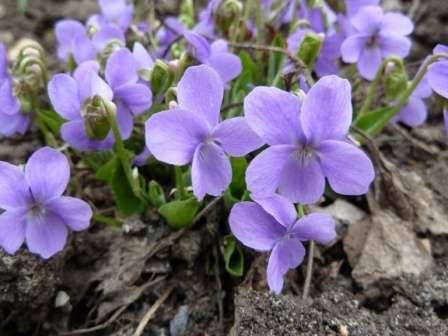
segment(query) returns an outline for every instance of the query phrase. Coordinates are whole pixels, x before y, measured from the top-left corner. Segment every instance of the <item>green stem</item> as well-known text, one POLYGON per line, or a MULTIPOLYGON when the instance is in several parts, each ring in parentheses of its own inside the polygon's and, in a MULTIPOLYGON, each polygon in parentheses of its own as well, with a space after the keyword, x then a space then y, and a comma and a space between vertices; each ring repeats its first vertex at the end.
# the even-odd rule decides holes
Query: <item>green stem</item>
POLYGON ((93 214, 92 218, 93 220, 94 221, 102 223, 113 226, 122 226, 123 223, 120 220, 106 216, 98 214, 93 214))
MULTIPOLYGON (((315 244, 314 240, 309 242, 309 247, 307 263, 305 280, 303 293, 302 296, 302 300, 306 300, 309 294, 310 287, 312 278, 313 268, 314 252, 315 248, 315 244)), ((298 204, 297 209, 298 217, 301 218, 305 216, 306 212, 304 207, 302 204, 298 204)))
POLYGON ((358 117, 365 115, 369 111, 377 92, 377 89, 383 74, 386 67, 389 62, 392 62, 398 65, 400 61, 400 60, 395 57, 392 56, 385 59, 382 63, 368 89, 366 99, 358 115, 358 117))
POLYGON ((130 185, 135 196, 141 198, 142 196, 138 179, 134 178, 130 164, 129 156, 127 155, 126 151, 116 120, 115 112, 107 102, 106 105, 106 109, 108 118, 115 141, 115 147, 116 153, 122 165, 124 172, 129 184, 130 185))
POLYGON ((182 170, 180 166, 175 166, 174 170, 175 172, 176 193, 176 198, 180 200, 183 200, 187 198, 187 194, 186 191, 183 177, 182 170))
POLYGON ((315 247, 315 243, 314 241, 310 241, 309 245, 308 258, 307 262, 306 275, 303 293, 302 298, 302 300, 306 300, 309 294, 310 287, 312 278, 313 268, 314 253, 315 247))

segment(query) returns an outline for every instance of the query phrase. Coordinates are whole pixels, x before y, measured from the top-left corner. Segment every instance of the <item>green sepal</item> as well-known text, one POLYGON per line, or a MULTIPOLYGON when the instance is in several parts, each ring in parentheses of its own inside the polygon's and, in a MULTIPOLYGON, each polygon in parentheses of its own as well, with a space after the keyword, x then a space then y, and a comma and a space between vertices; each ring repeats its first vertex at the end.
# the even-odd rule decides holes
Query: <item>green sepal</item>
POLYGON ((323 37, 315 33, 310 32, 305 35, 301 44, 297 55, 305 64, 309 69, 313 69, 316 61, 321 49, 323 42, 323 37))
POLYGON ((159 212, 166 221, 168 225, 175 229, 180 229, 185 227, 191 224, 199 209, 200 203, 193 197, 185 200, 176 200, 163 204, 158 210, 159 212))

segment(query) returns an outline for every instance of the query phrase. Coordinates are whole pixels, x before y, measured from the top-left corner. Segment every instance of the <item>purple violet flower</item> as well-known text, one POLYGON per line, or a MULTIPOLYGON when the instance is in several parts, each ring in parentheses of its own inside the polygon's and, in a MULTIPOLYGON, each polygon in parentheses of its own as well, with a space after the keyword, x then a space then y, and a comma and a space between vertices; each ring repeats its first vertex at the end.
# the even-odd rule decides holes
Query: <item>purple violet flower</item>
POLYGON ((96 14, 90 17, 88 21, 88 25, 92 25, 98 29, 104 28, 102 27, 113 24, 120 28, 124 32, 126 31, 132 22, 133 19, 134 9, 133 5, 128 4, 126 0, 99 0, 98 3, 101 10, 101 14, 96 14))
POLYGON ((411 45, 411 41, 407 36, 412 32, 414 27, 412 21, 407 17, 400 13, 383 13, 382 7, 374 6, 367 6, 360 9, 357 14, 350 19, 351 23, 356 30, 354 34, 345 39, 341 47, 342 58, 347 63, 357 63, 358 70, 362 77, 369 80, 373 79, 383 59, 389 56, 394 55, 401 57, 406 57, 409 53, 411 45))
POLYGON ((0 43, 0 135, 7 136, 15 135, 15 133, 24 134, 28 128, 29 124, 29 117, 22 112, 20 103, 14 94, 13 81, 8 72, 7 63, 7 52, 5 46, 0 43))
POLYGON ((137 64, 131 52, 125 47, 114 52, 107 61, 105 73, 107 83, 98 75, 99 65, 95 62, 91 61, 81 64, 74 73, 73 77, 66 74, 55 75, 48 85, 48 93, 56 112, 69 121, 61 126, 61 137, 71 146, 80 150, 101 150, 110 149, 115 142, 111 131, 104 140, 93 140, 88 137, 85 126, 85 118, 82 114, 82 109, 86 102, 96 96, 100 96, 103 101, 114 102, 117 107, 117 123, 123 139, 129 138, 132 132, 133 124, 133 115, 140 115, 152 105, 152 95, 150 90, 146 85, 139 82, 137 71, 137 64))
POLYGON ((83 24, 78 21, 69 19, 70 20, 62 20, 57 22, 55 26, 55 33, 58 44, 57 54, 59 59, 65 62, 69 60, 70 55, 72 55, 76 65, 89 60, 94 60, 96 56, 96 52, 93 44, 89 37, 83 24))
POLYGON ((317 202, 324 192, 326 177, 334 192, 345 195, 360 195, 366 193, 374 177, 374 170, 371 162, 365 153, 347 140, 347 136, 352 119, 351 87, 348 81, 335 76, 327 76, 320 79, 309 91, 303 102, 297 96, 273 87, 256 87, 244 100, 245 119, 251 128, 270 146, 253 159, 246 172, 246 180, 248 188, 255 197, 267 197, 278 191, 282 195, 294 202, 309 204, 317 202))
POLYGON ((188 67, 177 86, 178 107, 154 114, 146 123, 146 143, 153 156, 160 161, 179 166, 192 163, 192 182, 194 195, 201 201, 207 193, 217 197, 227 188, 231 181, 232 172, 230 163, 227 155, 241 157, 256 149, 262 144, 261 140, 249 127, 243 117, 237 117, 219 122, 224 89, 222 81, 218 73, 212 68, 206 65, 188 67))
POLYGON ((70 174, 70 169, 68 161, 64 155, 57 151, 48 147, 44 147, 35 152, 29 159, 24 170, 6 162, 0 161, 0 208, 4 210, 0 217, 0 245, 6 252, 13 254, 20 248, 25 241, 30 252, 38 254, 43 258, 47 259, 63 249, 67 239, 68 229, 75 231, 80 231, 88 228, 92 214, 90 206, 85 202, 79 199, 62 195, 68 185, 70 174))
MULTIPOLYGON (((434 63, 429 66, 427 75, 426 77, 431 88, 438 94, 448 100, 448 59, 443 59, 434 63)), ((443 53, 448 54, 448 46, 443 45, 439 44, 434 48, 433 53, 436 54, 443 53)))
POLYGON ((257 199, 253 202, 239 202, 232 208, 229 219, 230 227, 234 236, 246 246, 259 251, 271 251, 267 269, 267 277, 269 288, 278 295, 283 290, 284 276, 289 270, 298 267, 302 262, 306 252, 302 242, 312 240, 325 245, 336 238, 335 223, 330 215, 321 213, 313 213, 297 219, 294 203, 279 195, 275 195, 264 199, 257 199))
POLYGON ((240 58, 234 54, 228 51, 228 44, 225 40, 221 39, 214 41, 211 45, 204 37, 197 33, 192 31, 186 31, 184 34, 185 38, 193 49, 195 58, 203 64, 207 64, 217 71, 224 83, 226 83, 237 77, 242 72, 242 66, 240 58))

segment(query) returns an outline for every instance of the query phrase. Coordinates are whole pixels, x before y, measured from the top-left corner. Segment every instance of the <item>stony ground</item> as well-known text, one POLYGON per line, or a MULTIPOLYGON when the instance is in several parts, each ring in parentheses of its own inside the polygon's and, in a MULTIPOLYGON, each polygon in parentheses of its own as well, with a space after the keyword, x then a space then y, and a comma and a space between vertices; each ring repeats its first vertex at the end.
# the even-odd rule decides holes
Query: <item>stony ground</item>
MULTIPOLYGON (((338 238, 331 246, 318 249, 315 261, 314 280, 308 300, 301 300, 305 266, 289 273, 284 294, 279 296, 270 295, 266 289, 265 267, 267 257, 246 253, 246 272, 243 279, 232 278, 224 272, 219 255, 220 237, 227 231, 226 214, 223 204, 219 203, 191 230, 181 234, 171 232, 151 210, 142 217, 128 219, 123 228, 106 227, 96 223, 89 232, 73 236, 64 252, 48 262, 44 262, 24 251, 15 256, 7 256, 0 251, 0 336, 103 335, 132 335, 138 324, 153 305, 159 306, 143 335, 260 335, 373 335, 448 335, 448 154, 440 110, 434 105, 427 125, 415 130, 391 127, 366 148, 375 162, 378 178, 373 192, 367 198, 347 198, 323 205, 320 210, 330 212, 338 221, 338 238)), ((0 40, 12 47, 23 37, 38 39, 51 54, 55 49, 51 28, 55 21, 66 16, 83 19, 95 10, 94 0, 34 0, 23 18, 14 11, 15 1, 3 0, 0 5, 0 40)), ((388 0, 384 6, 409 12, 416 22, 414 61, 427 55, 436 42, 448 43, 448 32, 445 28, 448 6, 444 0, 420 1, 388 0)), ((41 144, 41 139, 33 132, 21 139, 0 139, 0 159, 20 163, 41 144)), ((110 193, 102 184, 95 182, 87 171, 77 169, 75 173, 81 186, 80 195, 106 212, 111 205, 110 193)), ((58 65, 54 58, 49 58, 50 67, 57 69, 58 65)), ((170 1, 168 10, 176 10, 170 1)))

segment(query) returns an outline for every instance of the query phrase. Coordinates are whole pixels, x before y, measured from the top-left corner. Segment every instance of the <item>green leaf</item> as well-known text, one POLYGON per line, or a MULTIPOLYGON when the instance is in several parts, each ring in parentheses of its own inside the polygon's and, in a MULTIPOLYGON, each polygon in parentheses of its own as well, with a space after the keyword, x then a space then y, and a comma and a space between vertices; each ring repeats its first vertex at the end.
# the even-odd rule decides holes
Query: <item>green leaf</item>
POLYGON ((60 133, 60 128, 63 123, 64 123, 64 119, 61 117, 55 112, 51 110, 40 110, 39 112, 39 116, 51 131, 54 134, 59 135, 60 133))
POLYGON ((232 177, 232 181, 230 185, 230 189, 233 195, 237 197, 241 197, 246 189, 245 176, 246 170, 248 165, 247 161, 245 157, 241 157, 237 158, 232 156, 231 161, 232 170, 233 174, 232 177))
POLYGON ((172 201, 163 205, 159 208, 159 212, 164 218, 171 227, 175 229, 180 229, 185 227, 191 224, 193 220, 199 209, 199 202, 193 197, 186 200, 178 200, 172 201))
POLYGON ((225 267, 228 273, 234 276, 239 277, 243 276, 244 264, 244 256, 241 247, 237 243, 234 237, 230 235, 224 237, 222 248, 222 252, 224 259, 225 263, 225 267))
POLYGON ((83 156, 83 160, 86 165, 96 172, 112 159, 113 155, 113 152, 109 150, 110 151, 98 151, 87 154, 83 156))
POLYGON ((128 216, 134 214, 143 212, 146 207, 146 202, 135 196, 131 187, 128 182, 123 168, 121 163, 117 157, 114 157, 99 169, 96 174, 96 177, 100 180, 107 182, 110 186, 112 190, 116 203, 118 209, 123 215, 128 216))
POLYGON ((159 208, 164 204, 166 203, 164 192, 162 188, 159 183, 153 180, 149 182, 149 190, 148 195, 150 203, 157 208, 159 208))
MULTIPOLYGON (((387 124, 390 120, 392 116, 391 115, 395 107, 387 106, 368 113, 364 115, 357 118, 354 125, 370 135, 373 136, 377 135, 387 124)), ((363 139, 356 135, 354 136, 363 143, 363 139)))

